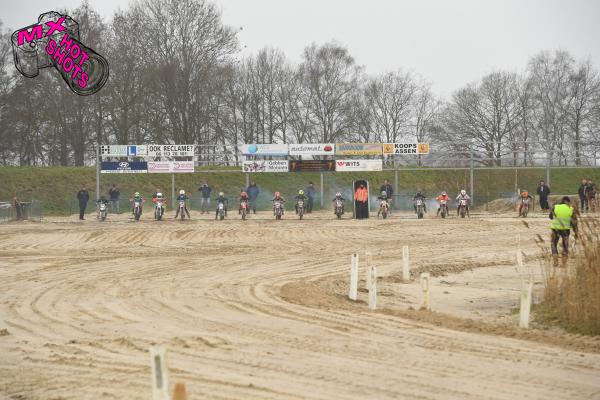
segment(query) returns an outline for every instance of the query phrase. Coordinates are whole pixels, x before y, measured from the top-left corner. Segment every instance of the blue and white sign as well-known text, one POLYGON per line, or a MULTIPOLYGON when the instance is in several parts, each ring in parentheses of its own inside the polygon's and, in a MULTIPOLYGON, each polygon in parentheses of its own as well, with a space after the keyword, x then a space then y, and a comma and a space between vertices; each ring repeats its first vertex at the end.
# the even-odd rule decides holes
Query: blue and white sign
POLYGON ((244 155, 272 156, 288 156, 288 144, 245 144, 239 146, 239 152, 244 155))
POLYGON ((147 173, 148 169, 147 162, 129 162, 125 161, 119 162, 117 161, 113 162, 101 161, 101 173, 147 173))

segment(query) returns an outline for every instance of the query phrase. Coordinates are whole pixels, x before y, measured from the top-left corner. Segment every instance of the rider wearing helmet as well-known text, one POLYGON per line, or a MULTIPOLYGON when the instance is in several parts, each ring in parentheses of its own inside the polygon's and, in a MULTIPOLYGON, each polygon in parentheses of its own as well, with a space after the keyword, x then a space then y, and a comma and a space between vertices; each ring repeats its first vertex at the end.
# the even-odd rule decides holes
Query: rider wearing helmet
POLYGON ((179 202, 182 201, 184 202, 184 205, 182 213, 185 212, 190 220, 191 218, 190 214, 187 208, 187 203, 186 203, 189 198, 186 194, 185 190, 181 189, 177 198, 176 199, 177 203, 175 220, 179 215, 180 208, 179 206, 179 202))
POLYGON ((109 204, 109 200, 106 199, 104 195, 103 195, 96 201, 97 215, 97 219, 101 218, 100 217, 100 204, 104 204, 107 205, 109 204))
POLYGON ((337 201, 341 201, 342 203, 342 215, 344 212, 344 203, 345 199, 343 197, 341 192, 336 192, 335 197, 332 201, 334 204, 333 203, 334 214, 335 212, 336 205, 335 202, 337 201))
POLYGON ((285 210, 284 209, 283 204, 284 206, 285 201, 281 195, 278 191, 274 193, 274 197, 271 201, 273 202, 273 206, 272 208, 274 213, 275 211, 275 201, 279 201, 280 202, 282 206, 281 208, 282 214, 283 214, 285 210))
POLYGON ((216 210, 215 219, 219 218, 218 217, 219 209, 219 204, 223 204, 225 213, 225 216, 227 216, 228 204, 228 199, 224 196, 224 192, 220 191, 218 196, 216 200, 216 204, 217 206, 216 210))
MULTIPOLYGON (((447 208, 447 203, 449 199, 449 196, 448 196, 446 191, 442 191, 441 195, 437 196, 436 199, 440 205, 439 206, 437 212, 437 214, 438 216, 441 210, 441 203, 442 201, 446 201, 446 206, 447 208)), ((446 214, 448 210, 446 207, 446 214)))
POLYGON ((522 214, 522 210, 525 202, 532 198, 532 197, 527 190, 523 190, 521 193, 520 197, 519 206, 519 218, 522 214))
POLYGON ((242 207, 242 203, 245 202, 248 204, 249 204, 249 197, 247 193, 247 192, 242 190, 240 194, 239 203, 240 203, 239 207, 238 214, 241 214, 242 207))
POLYGON ((417 199, 419 199, 421 200, 423 204, 423 208, 424 212, 427 212, 426 208, 425 197, 420 190, 419 190, 413 198, 414 206, 413 204, 415 213, 417 213, 417 208, 416 203, 417 199))
POLYGON ((135 211, 135 204, 137 201, 140 205, 139 204, 140 216, 142 213, 142 206, 145 201, 139 192, 135 192, 133 198, 129 200, 132 204, 132 213, 136 212, 135 211))
POLYGON ((464 189, 461 189, 460 193, 459 194, 456 199, 458 203, 457 208, 457 215, 459 215, 460 211, 460 200, 466 200, 466 211, 468 216, 469 214, 469 209, 470 197, 464 189))
POLYGON ((298 213, 298 202, 299 200, 303 200, 305 205, 304 207, 306 211, 306 202, 308 198, 305 194, 304 190, 300 189, 298 192, 298 196, 297 194, 294 198, 296 200, 295 209, 297 215, 298 213))

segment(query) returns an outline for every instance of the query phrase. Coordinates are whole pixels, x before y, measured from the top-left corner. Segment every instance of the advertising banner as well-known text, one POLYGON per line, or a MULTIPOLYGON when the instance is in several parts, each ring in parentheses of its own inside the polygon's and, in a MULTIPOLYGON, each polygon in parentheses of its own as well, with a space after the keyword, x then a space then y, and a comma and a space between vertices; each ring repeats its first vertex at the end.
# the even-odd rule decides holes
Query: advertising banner
POLYGON ((150 157, 193 157, 195 154, 195 145, 147 145, 147 155, 150 157))
POLYGON ((194 161, 148 161, 148 173, 194 173, 194 161))
POLYGON ((288 156, 288 144, 245 144, 238 147, 240 153, 244 155, 274 156, 288 156))
POLYGON ((381 143, 336 143, 336 147, 335 151, 336 155, 382 155, 382 147, 381 143))
POLYGON ((331 144, 289 144, 288 147, 290 156, 310 156, 335 155, 335 145, 330 143, 331 144))
POLYGON ((336 160, 336 171, 341 172, 364 171, 382 171, 382 160, 362 159, 348 160, 336 160))
POLYGON ((256 160, 254 161, 243 161, 242 170, 244 172, 289 172, 289 165, 287 160, 256 160))
POLYGON ((411 142, 407 143, 383 143, 383 154, 429 154, 430 148, 429 143, 424 143, 411 142))
POLYGON ((320 172, 335 171, 335 160, 293 160, 289 162, 289 172, 320 172))
POLYGON ((146 162, 109 162, 101 161, 101 173, 147 173, 148 166, 146 162))
POLYGON ((147 146, 143 145, 100 145, 100 156, 115 157, 126 157, 147 156, 147 146))

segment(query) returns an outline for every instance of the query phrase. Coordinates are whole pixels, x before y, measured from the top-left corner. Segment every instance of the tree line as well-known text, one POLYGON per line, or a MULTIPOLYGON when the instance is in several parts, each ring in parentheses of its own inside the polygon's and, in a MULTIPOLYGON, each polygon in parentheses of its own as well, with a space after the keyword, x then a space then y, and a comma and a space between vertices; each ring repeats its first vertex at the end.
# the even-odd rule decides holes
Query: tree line
POLYGON ((236 145, 244 143, 301 143, 430 141, 441 162, 455 163, 472 156, 476 162, 489 165, 531 165, 539 162, 540 153, 557 165, 585 165, 595 160, 600 138, 600 75, 591 60, 575 60, 567 51, 543 52, 532 56, 523 72, 495 71, 457 90, 449 99, 440 99, 417 73, 399 70, 374 76, 358 65, 347 48, 336 42, 307 45, 298 64, 291 62, 281 50, 269 47, 242 58, 238 30, 224 24, 215 3, 199 0, 140 0, 115 13, 107 22, 86 2, 74 10, 62 10, 79 22, 82 42, 104 56, 110 62, 110 78, 102 91, 84 98, 71 93, 53 68, 45 68, 34 80, 23 77, 14 69, 9 30, 0 24, 0 165, 85 165, 94 162, 98 144, 127 144, 168 143, 201 145, 200 161, 237 163, 236 145))

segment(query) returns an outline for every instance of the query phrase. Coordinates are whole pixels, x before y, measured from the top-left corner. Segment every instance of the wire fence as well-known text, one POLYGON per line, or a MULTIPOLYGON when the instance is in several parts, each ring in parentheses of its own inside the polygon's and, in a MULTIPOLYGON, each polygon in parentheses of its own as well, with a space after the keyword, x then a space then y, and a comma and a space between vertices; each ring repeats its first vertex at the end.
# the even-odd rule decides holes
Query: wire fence
POLYGON ((0 222, 16 221, 20 220, 37 221, 41 221, 43 218, 43 202, 33 199, 30 201, 21 201, 17 203, 9 201, 0 201, 0 222))

